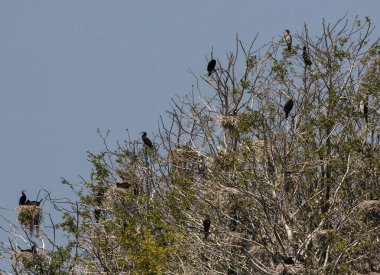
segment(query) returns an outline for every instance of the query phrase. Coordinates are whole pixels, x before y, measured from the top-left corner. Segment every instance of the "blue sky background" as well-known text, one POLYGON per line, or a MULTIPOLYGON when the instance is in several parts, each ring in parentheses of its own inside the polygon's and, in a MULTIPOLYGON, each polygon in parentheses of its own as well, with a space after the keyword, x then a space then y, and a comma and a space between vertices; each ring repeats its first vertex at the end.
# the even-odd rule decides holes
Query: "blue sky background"
MULTIPOLYGON (((21 189, 28 189, 27 193, 33 200, 40 188, 51 190, 54 197, 69 196, 70 192, 59 182, 62 176, 73 182, 80 183, 79 175, 88 178, 90 166, 86 159, 86 150, 96 151, 103 147, 96 129, 111 130, 111 141, 126 139, 125 129, 129 128, 131 136, 140 139, 139 131, 147 131, 150 136, 156 132, 158 119, 169 106, 170 99, 176 95, 184 95, 190 91, 195 78, 189 73, 190 69, 197 75, 206 74, 206 58, 210 53, 212 45, 217 58, 225 62, 225 52, 234 48, 236 32, 246 44, 259 32, 261 42, 280 38, 286 27, 293 32, 302 28, 305 21, 309 26, 310 33, 320 34, 322 18, 333 23, 347 12, 349 18, 369 16, 377 27, 373 37, 379 37, 380 19, 379 15, 380 1, 376 0, 326 0, 262 1, 200 0, 184 1, 172 0, 152 1, 46 0, 22 1, 0 1, 0 170, 1 174, 0 215, 16 222, 16 209, 21 189)), ((0 230, 0 241, 7 241, 8 235, 0 230)), ((7 227, 5 220, 0 220, 1 226, 7 227)))

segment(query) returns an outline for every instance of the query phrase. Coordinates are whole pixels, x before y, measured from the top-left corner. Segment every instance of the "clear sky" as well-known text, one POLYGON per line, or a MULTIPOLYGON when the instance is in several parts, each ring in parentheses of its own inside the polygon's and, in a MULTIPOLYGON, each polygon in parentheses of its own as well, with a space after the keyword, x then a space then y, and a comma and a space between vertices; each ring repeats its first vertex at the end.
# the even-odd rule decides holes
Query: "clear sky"
MULTIPOLYGON (((225 52, 233 49, 236 32, 246 44, 258 32, 263 42, 273 38, 278 40, 286 27, 292 31, 301 30, 305 21, 309 25, 311 33, 319 34, 322 18, 333 22, 348 12, 348 18, 369 16, 377 27, 373 37, 379 37, 380 21, 380 1, 376 0, 288 0, 243 0, 143 1, 67 0, 63 1, 45 0, 12 0, 0 2, 0 156, 1 186, 0 198, 1 214, 16 221, 16 209, 21 189, 28 189, 27 193, 33 200, 40 188, 51 190, 54 197, 70 194, 60 183, 60 177, 65 177, 73 182, 80 182, 79 175, 88 178, 90 167, 86 160, 86 150, 97 151, 102 145, 96 132, 97 128, 111 131, 111 141, 122 140, 126 137, 125 129, 129 128, 131 136, 140 139, 139 132, 146 131, 151 136, 157 132, 157 120, 169 106, 170 99, 176 95, 184 95, 191 90, 194 79, 189 70, 198 75, 206 74, 206 58, 213 46, 217 58, 225 62, 225 52)), ((7 241, 8 235, 0 230, 0 241, 7 241)), ((5 227, 4 221, 0 220, 1 225, 5 227)))

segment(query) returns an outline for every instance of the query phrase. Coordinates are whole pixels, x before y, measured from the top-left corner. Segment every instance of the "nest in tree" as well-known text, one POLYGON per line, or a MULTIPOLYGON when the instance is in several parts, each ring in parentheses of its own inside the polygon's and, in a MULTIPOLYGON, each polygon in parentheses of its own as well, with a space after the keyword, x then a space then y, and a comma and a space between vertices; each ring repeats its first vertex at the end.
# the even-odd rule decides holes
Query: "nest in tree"
POLYGON ((240 195, 241 198, 242 193, 239 189, 231 187, 229 187, 217 184, 216 183, 212 181, 208 181, 207 184, 211 190, 216 190, 216 191, 213 198, 215 202, 216 203, 224 207, 229 207, 231 204, 231 202, 235 202, 240 195))
POLYGON ((201 159, 199 152, 195 149, 187 145, 180 145, 171 149, 169 153, 169 160, 172 164, 176 164, 190 162, 196 162, 201 159))
POLYGON ((19 205, 17 209, 18 215, 18 219, 21 225, 34 227, 38 227, 41 223, 42 219, 41 211, 41 207, 40 206, 30 205, 19 205))
POLYGON ((220 126, 224 128, 225 129, 234 129, 238 127, 239 123, 239 117, 235 115, 231 115, 225 116, 221 115, 219 118, 219 122, 220 126))
POLYGON ((15 252, 14 256, 13 254, 13 261, 15 266, 17 263, 21 263, 26 269, 30 269, 34 268, 43 264, 45 260, 45 256, 44 255, 40 253, 24 252, 15 252))
POLYGON ((126 209, 130 211, 137 208, 136 201, 136 200, 130 198, 134 196, 134 192, 133 188, 126 189, 122 188, 114 187, 109 187, 106 192, 105 195, 105 199, 103 202, 103 206, 106 208, 112 208, 110 209, 121 208, 126 209))
POLYGON ((303 264, 297 264, 289 265, 277 264, 275 270, 276 270, 276 274, 285 275, 292 275, 305 274, 305 268, 303 264))

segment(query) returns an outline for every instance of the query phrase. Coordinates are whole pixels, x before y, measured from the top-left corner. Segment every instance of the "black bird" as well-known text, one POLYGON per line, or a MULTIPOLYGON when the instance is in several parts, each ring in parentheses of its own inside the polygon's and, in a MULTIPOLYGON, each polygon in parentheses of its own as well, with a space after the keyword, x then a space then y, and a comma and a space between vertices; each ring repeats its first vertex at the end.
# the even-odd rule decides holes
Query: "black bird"
POLYGON ((118 181, 117 180, 116 185, 118 188, 127 189, 131 186, 130 183, 124 180, 120 181, 118 181))
POLYGON ((99 222, 100 217, 101 213, 101 209, 97 208, 95 208, 94 211, 94 216, 97 223, 99 222))
POLYGON ((307 66, 311 66, 312 64, 311 57, 309 51, 305 45, 303 48, 303 52, 302 56, 305 64, 305 68, 307 66))
POLYGON ((288 29, 285 30, 284 38, 287 44, 287 47, 288 51, 291 51, 292 41, 292 35, 291 37, 290 33, 288 29))
POLYGON ((212 59, 208 64, 207 68, 208 74, 208 76, 211 76, 212 73, 215 69, 216 64, 216 60, 214 59, 212 59))
POLYGON ((151 148, 153 148, 153 145, 151 141, 147 136, 147 133, 145 132, 140 133, 142 134, 142 139, 145 145, 151 148))
POLYGON ((205 239, 207 239, 207 237, 208 237, 211 224, 211 222, 208 216, 203 222, 203 226, 205 235, 205 239))
POLYGON ((25 202, 25 206, 26 205, 41 206, 40 205, 43 199, 39 200, 41 201, 32 201, 28 200, 25 202))
POLYGON ((289 114, 293 107, 294 103, 292 99, 289 99, 285 104, 283 108, 285 113, 285 119, 287 119, 289 114))
POLYGON ((34 253, 38 252, 36 250, 36 246, 33 242, 33 244, 30 249, 22 249, 18 246, 17 246, 21 252, 25 252, 34 253))
POLYGON ((286 257, 282 256, 283 262, 288 265, 289 265, 295 264, 295 260, 294 262, 293 257, 290 256, 286 257))
POLYGON ((366 123, 368 123, 368 106, 365 100, 361 100, 360 103, 360 110, 361 112, 364 116, 366 123))
POLYGON ((26 190, 22 190, 21 194, 22 192, 22 194, 19 200, 19 205, 25 205, 26 201, 26 196, 24 192, 26 190))

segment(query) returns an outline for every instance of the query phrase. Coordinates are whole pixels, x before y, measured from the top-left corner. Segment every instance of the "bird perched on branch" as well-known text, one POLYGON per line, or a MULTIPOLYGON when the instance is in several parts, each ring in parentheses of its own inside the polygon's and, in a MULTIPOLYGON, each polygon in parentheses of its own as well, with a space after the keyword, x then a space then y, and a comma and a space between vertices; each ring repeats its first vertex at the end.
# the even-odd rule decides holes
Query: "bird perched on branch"
POLYGON ((216 64, 216 60, 214 59, 212 59, 208 64, 207 68, 208 74, 208 76, 212 76, 211 75, 215 69, 216 64))
POLYGON ((26 201, 26 196, 24 192, 27 190, 22 190, 21 194, 22 192, 22 194, 19 200, 19 205, 25 205, 26 201))
POLYGON ((153 145, 151 141, 147 136, 147 133, 145 132, 140 133, 142 134, 142 139, 144 144, 149 147, 152 148, 153 148, 153 145))
POLYGON ((368 123, 368 106, 365 100, 361 100, 360 103, 360 111, 363 115, 365 119, 366 123, 368 123))
POLYGON ((305 68, 307 66, 311 66, 312 64, 311 57, 309 51, 305 45, 303 48, 303 52, 302 56, 305 64, 305 68))
POLYGON ((292 35, 291 37, 290 32, 287 28, 285 31, 284 38, 287 44, 287 47, 288 51, 291 51, 292 41, 292 35))
POLYGON ((205 220, 203 220, 203 226, 205 235, 205 239, 207 239, 207 237, 208 237, 211 224, 210 218, 207 216, 205 220))
POLYGON ((293 107, 294 103, 292 99, 289 99, 285 104, 283 108, 283 109, 285 113, 285 119, 287 119, 289 114, 293 107))

